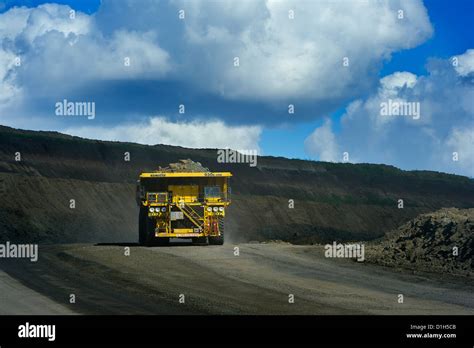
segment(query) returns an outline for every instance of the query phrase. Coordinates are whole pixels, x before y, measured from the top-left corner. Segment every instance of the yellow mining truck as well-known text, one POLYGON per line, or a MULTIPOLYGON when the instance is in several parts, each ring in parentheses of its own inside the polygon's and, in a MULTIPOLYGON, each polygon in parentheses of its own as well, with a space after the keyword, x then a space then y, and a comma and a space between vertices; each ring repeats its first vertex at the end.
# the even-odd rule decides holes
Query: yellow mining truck
POLYGON ((139 242, 143 245, 167 245, 171 238, 191 238, 194 244, 224 245, 224 220, 226 209, 230 203, 230 192, 229 179, 233 175, 229 172, 211 172, 206 168, 202 167, 200 163, 189 160, 181 160, 181 163, 170 164, 170 167, 160 168, 156 171, 141 173, 137 182, 137 202, 139 206, 139 242))

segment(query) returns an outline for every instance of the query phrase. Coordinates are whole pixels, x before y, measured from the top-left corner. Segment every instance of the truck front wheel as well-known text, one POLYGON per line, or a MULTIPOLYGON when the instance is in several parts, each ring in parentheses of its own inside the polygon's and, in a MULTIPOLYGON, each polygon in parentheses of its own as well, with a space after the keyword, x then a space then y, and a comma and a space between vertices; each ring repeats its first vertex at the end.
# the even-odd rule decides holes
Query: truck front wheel
POLYGON ((219 236, 215 236, 209 237, 209 244, 212 245, 223 245, 224 243, 224 219, 222 218, 221 217, 218 221, 218 225, 220 234, 219 236))
POLYGON ((145 239, 144 244, 147 246, 152 246, 155 244, 159 244, 158 240, 162 238, 156 238, 155 236, 156 220, 150 218, 149 219, 147 215, 145 218, 145 230, 144 237, 145 239))

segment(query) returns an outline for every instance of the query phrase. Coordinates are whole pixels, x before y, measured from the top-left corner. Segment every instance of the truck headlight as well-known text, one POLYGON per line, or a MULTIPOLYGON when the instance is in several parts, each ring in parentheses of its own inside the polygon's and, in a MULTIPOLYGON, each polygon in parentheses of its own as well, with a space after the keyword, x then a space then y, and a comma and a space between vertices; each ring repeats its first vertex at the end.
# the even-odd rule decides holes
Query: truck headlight
POLYGON ((222 212, 224 211, 224 207, 219 207, 219 211, 222 212))
POLYGON ((167 208, 166 210, 166 207, 162 207, 161 210, 162 212, 166 212, 167 208))
POLYGON ((149 211, 153 213, 155 210, 155 208, 151 207, 150 206, 149 211))
POLYGON ((212 212, 212 207, 207 207, 207 211, 210 212, 212 212))
POLYGON ((218 207, 213 207, 213 211, 216 212, 218 211, 218 207))

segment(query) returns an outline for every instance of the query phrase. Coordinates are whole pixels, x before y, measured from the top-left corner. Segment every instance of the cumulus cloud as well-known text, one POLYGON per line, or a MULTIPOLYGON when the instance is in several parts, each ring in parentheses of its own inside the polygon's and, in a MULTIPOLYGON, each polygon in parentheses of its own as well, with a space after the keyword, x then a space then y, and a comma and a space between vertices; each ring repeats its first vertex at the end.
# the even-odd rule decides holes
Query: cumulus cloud
POLYGON ((340 160, 341 156, 339 152, 337 143, 336 138, 334 134, 331 129, 331 122, 328 118, 321 127, 317 128, 313 131, 311 135, 306 138, 304 145, 307 153, 312 156, 317 156, 319 160, 323 161, 334 162, 340 160))
POLYGON ((341 130, 336 133, 326 124, 315 130, 306 142, 308 155, 317 156, 326 156, 327 151, 331 152, 335 145, 329 142, 329 151, 319 142, 313 142, 314 135, 325 135, 321 139, 337 138, 337 145, 340 150, 349 152, 351 161, 392 164, 405 169, 431 169, 474 176, 474 91, 474 72, 466 68, 459 70, 459 66, 470 67, 474 60, 471 49, 458 56, 460 65, 453 65, 452 60, 433 60, 428 63, 428 76, 417 76, 408 72, 397 72, 381 79, 377 92, 364 99, 356 100, 349 105, 341 120, 341 130), (412 115, 382 115, 381 109, 390 99, 392 103, 419 103, 421 117, 417 118, 412 115))
POLYGON ((259 140, 261 132, 261 128, 257 126, 229 126, 219 120, 180 122, 173 122, 164 117, 152 117, 145 122, 129 124, 121 124, 111 127, 85 126, 65 129, 63 132, 69 134, 94 139, 114 141, 125 141, 151 145, 160 144, 175 145, 193 148, 226 148, 247 150, 259 150, 259 140))
POLYGON ((32 8, 14 8, 0 15, 0 37, 3 49, 9 53, 22 56, 25 63, 20 70, 16 68, 15 87, 26 89, 31 96, 39 91, 44 94, 76 88, 86 90, 98 80, 112 80, 145 78, 178 80, 223 97, 256 100, 306 100, 332 106, 364 92, 376 81, 379 67, 393 52, 418 45, 432 35, 432 28, 421 0, 367 1, 262 1, 251 0, 207 1, 145 1, 136 7, 136 2, 103 0, 97 14, 89 15, 78 12, 71 19, 71 8, 63 5, 47 4, 32 8), (178 20, 179 9, 185 10, 185 20, 178 20), (240 57, 240 67, 234 67, 234 57, 240 57), (130 57, 130 66, 124 66, 125 57, 130 57), (344 57, 349 58, 349 66, 343 66, 344 57), (289 11, 293 11, 295 18, 290 18, 289 11), (402 19, 398 11, 403 11, 402 19))
POLYGON ((29 45, 37 38, 51 31, 56 31, 62 33, 66 38, 69 34, 82 35, 87 34, 91 31, 92 21, 91 17, 80 12, 75 13, 71 13, 72 9, 70 7, 53 4, 45 4, 35 8, 15 7, 0 15, 0 38, 3 40, 17 40, 26 41, 29 45))
MULTIPOLYGON (((458 159, 459 165, 462 169, 455 172, 462 172, 467 175, 474 177, 474 120, 471 125, 463 129, 457 128, 453 128, 450 133, 446 140, 446 148, 452 151, 452 156, 451 160, 453 160, 455 154, 458 159)), ((473 121, 474 119, 474 112, 473 114, 473 121)))
POLYGON ((69 6, 53 4, 45 4, 34 8, 13 8, 0 15, 0 59, 4 60, 0 73, 1 83, 17 90, 17 99, 26 93, 32 98, 66 93, 71 90, 85 88, 99 80, 147 78, 162 78, 171 68, 169 54, 156 43, 156 34, 153 30, 142 32, 123 30, 116 31, 105 37, 97 28, 94 17, 80 12, 73 12, 69 6), (20 59, 20 64, 14 65, 14 59, 20 59))
POLYGON ((468 49, 464 54, 457 56, 456 56, 452 58, 457 60, 453 60, 453 64, 455 68, 459 75, 464 76, 466 76, 474 72, 474 49, 468 49))
POLYGON ((9 103, 19 92, 18 87, 15 86, 14 81, 14 75, 11 71, 14 65, 15 60, 15 56, 13 53, 6 51, 0 49, 0 108, 5 104, 9 103))
POLYGON ((217 92, 232 98, 299 99, 309 99, 322 101, 339 100, 358 95, 377 80, 378 66, 395 51, 416 46, 432 35, 432 29, 426 10, 421 1, 299 1, 295 2, 275 0, 266 1, 238 0, 217 2, 203 1, 191 2, 180 0, 178 7, 186 10, 188 15, 185 22, 187 47, 194 53, 191 59, 199 59, 201 69, 192 71, 195 80, 208 79, 208 87, 217 92), (234 56, 239 58, 240 67, 234 67, 234 56), (343 65, 344 57, 348 58, 348 66, 343 65))

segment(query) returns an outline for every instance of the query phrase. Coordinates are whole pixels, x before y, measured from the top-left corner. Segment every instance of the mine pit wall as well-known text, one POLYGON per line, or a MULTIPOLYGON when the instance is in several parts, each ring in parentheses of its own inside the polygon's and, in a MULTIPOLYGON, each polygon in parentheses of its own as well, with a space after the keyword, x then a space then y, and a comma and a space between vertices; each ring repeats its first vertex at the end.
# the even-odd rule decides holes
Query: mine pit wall
POLYGON ((0 240, 49 243, 64 242, 132 242, 137 240, 137 219, 138 211, 135 201, 135 182, 140 172, 153 170, 184 158, 190 158, 201 163, 212 171, 232 171, 232 202, 226 218, 226 240, 236 242, 277 239, 301 244, 341 240, 370 240, 379 237, 419 214, 436 210, 442 207, 474 208, 474 180, 459 176, 428 172, 405 172, 386 165, 338 164, 267 157, 259 157, 257 167, 253 168, 245 164, 218 164, 216 150, 195 150, 163 145, 154 146, 87 140, 55 133, 20 131, 0 126, 0 240), (398 198, 404 198, 404 209, 397 209, 398 198), (131 162, 124 161, 124 152, 130 152, 131 162), (76 209, 70 209, 70 199, 75 199, 76 209), (15 152, 20 152, 22 161, 15 161, 15 152), (290 199, 294 201, 294 208, 289 207, 290 199))

